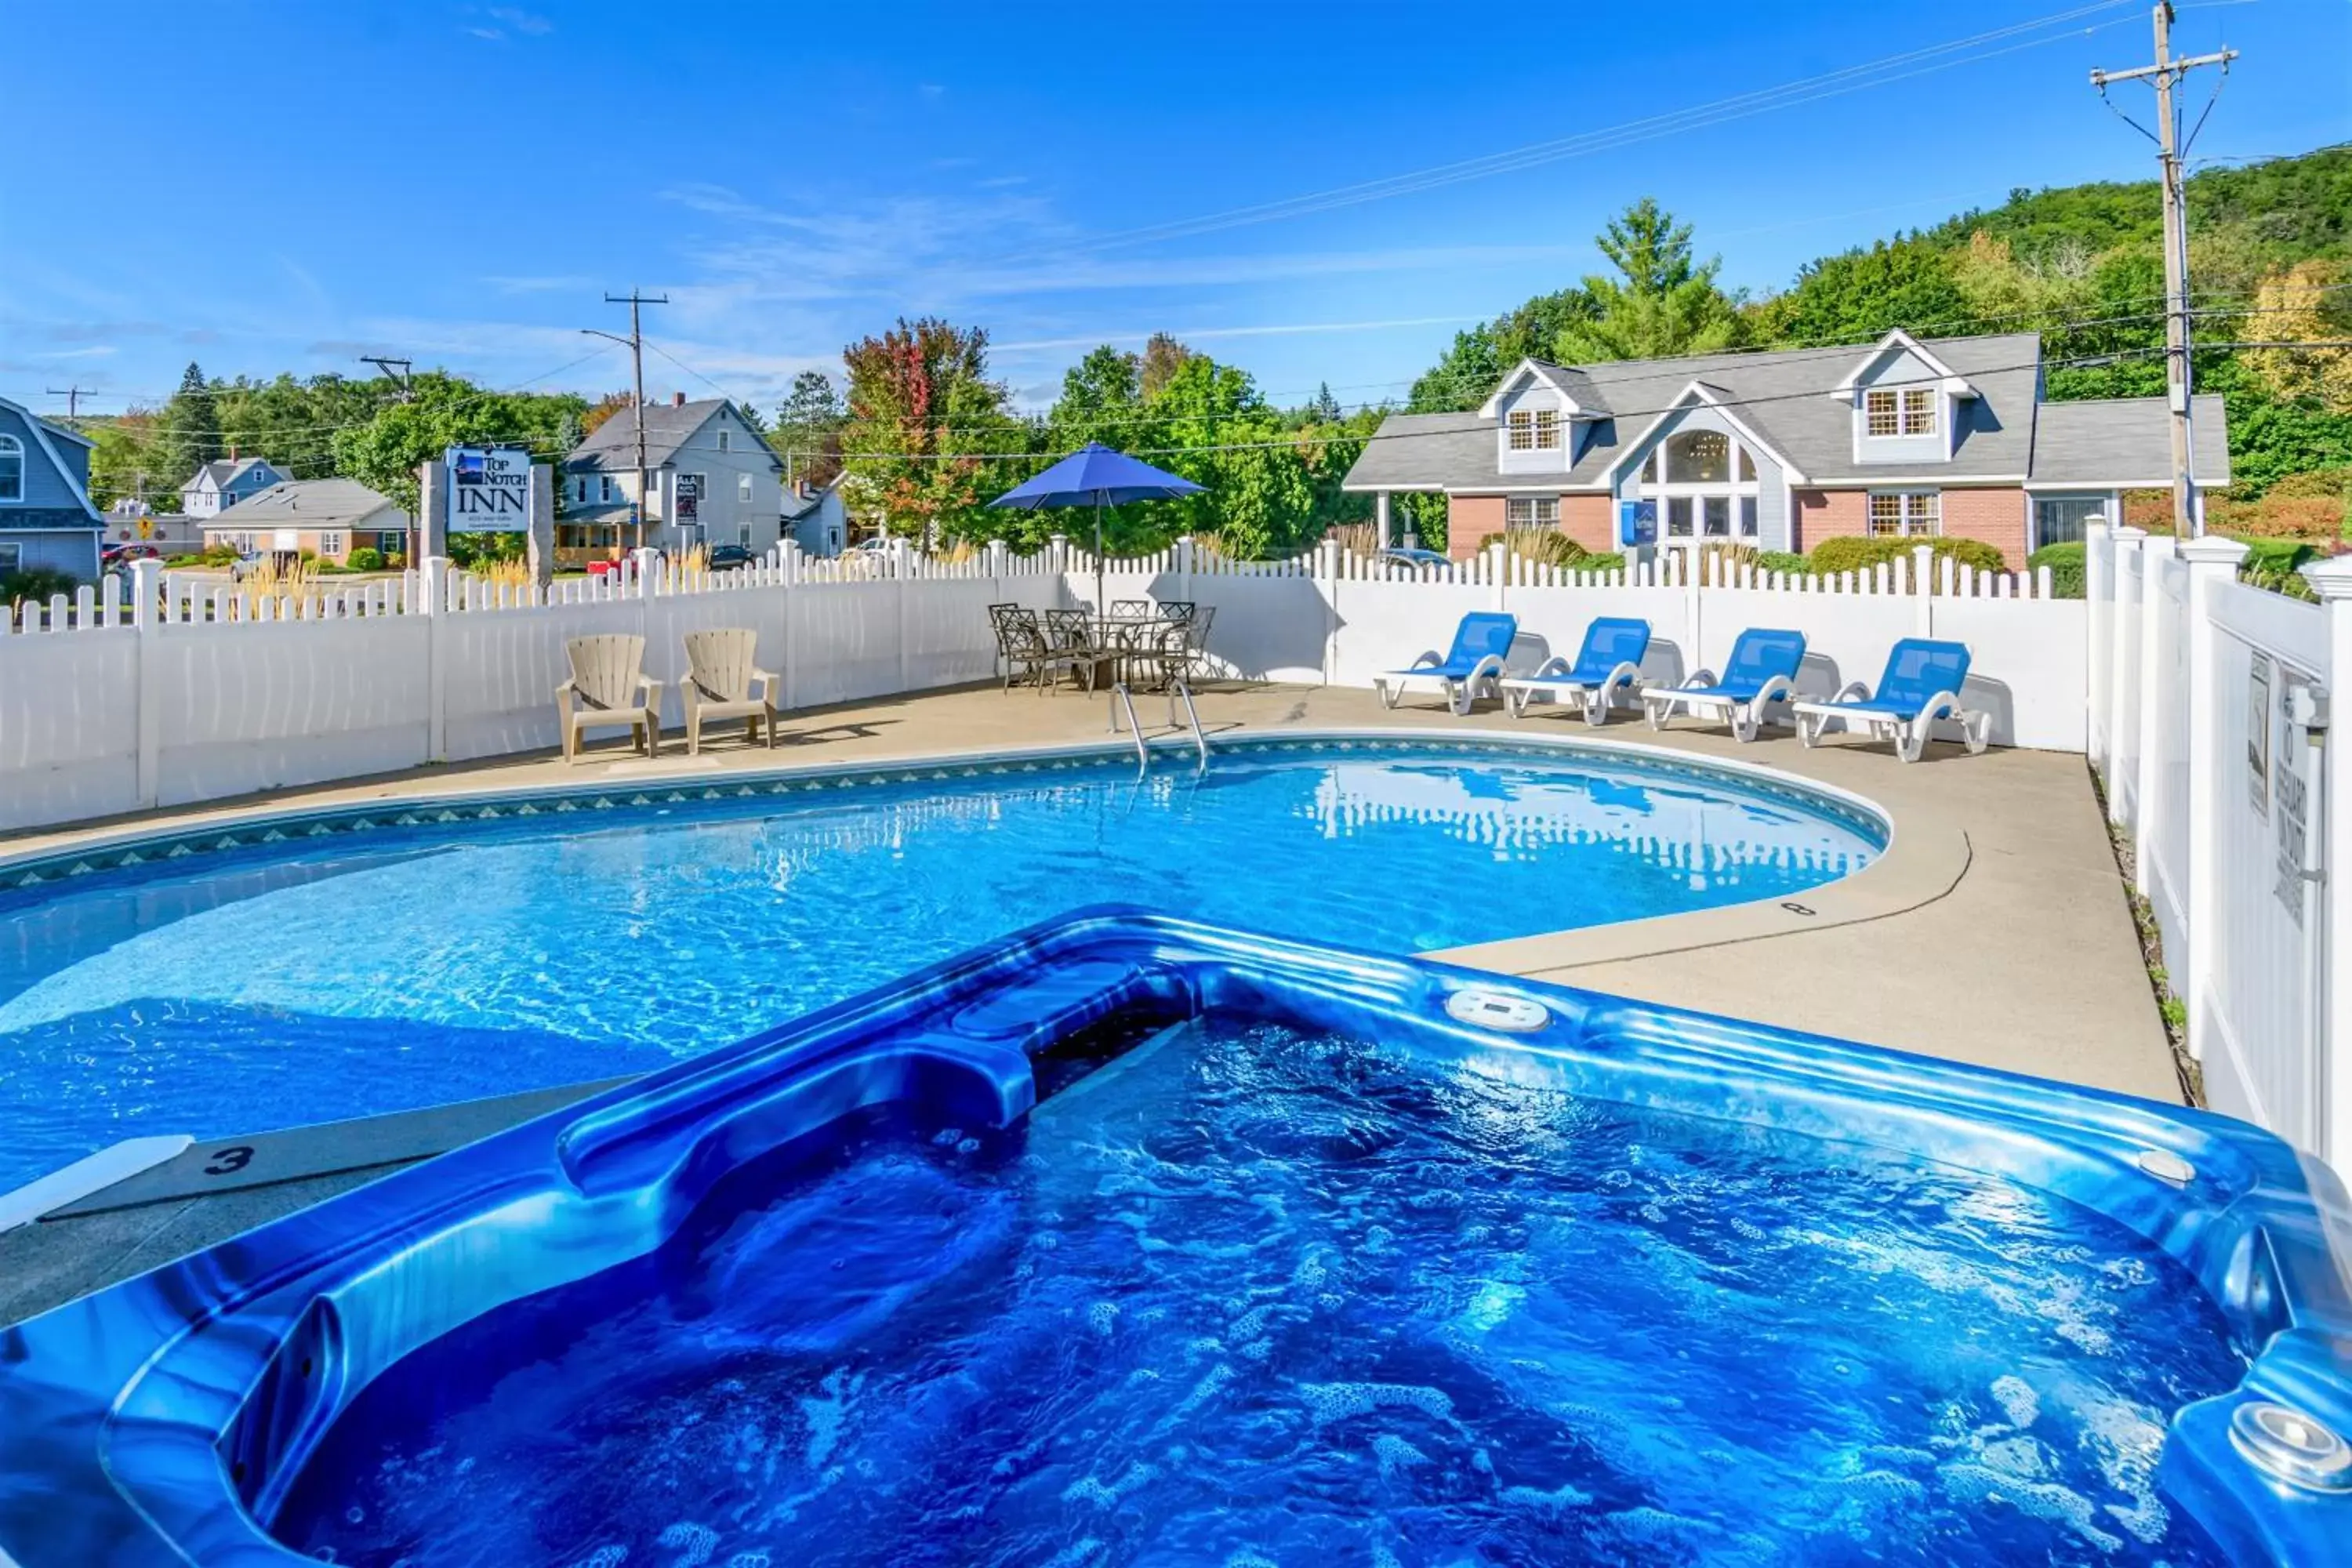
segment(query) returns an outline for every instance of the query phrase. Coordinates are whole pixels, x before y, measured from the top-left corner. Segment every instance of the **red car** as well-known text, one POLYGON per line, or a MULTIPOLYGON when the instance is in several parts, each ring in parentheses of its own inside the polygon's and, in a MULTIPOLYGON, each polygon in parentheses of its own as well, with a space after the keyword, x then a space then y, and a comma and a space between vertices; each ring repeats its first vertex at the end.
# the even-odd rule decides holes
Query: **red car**
POLYGON ((101 552, 101 566, 112 566, 143 559, 161 559, 161 552, 155 545, 137 542, 122 542, 105 546, 101 552))

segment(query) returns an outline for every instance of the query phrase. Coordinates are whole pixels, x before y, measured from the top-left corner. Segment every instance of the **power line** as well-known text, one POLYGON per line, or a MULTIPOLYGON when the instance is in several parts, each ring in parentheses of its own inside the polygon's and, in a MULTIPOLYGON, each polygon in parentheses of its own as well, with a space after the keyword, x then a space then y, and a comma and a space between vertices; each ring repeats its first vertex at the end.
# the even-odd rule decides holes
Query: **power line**
POLYGON ((2124 19, 1969 54, 1967 50, 2115 10, 2131 0, 2101 1, 1765 89, 1755 89, 1673 111, 1408 173, 1174 221, 1118 231, 1061 247, 1064 251, 1083 251, 1177 239, 1384 200, 1643 142, 1958 67, 2117 25, 2124 19))
POLYGON ((625 344, 631 350, 634 387, 632 409, 635 429, 638 544, 643 545, 650 511, 644 410, 643 340, 640 309, 646 304, 667 304, 667 295, 646 296, 635 286, 626 296, 604 295, 605 303, 626 303, 630 310, 630 331, 626 338, 597 329, 580 329, 583 332, 625 344))
POLYGON ((101 395, 97 390, 81 388, 76 384, 66 389, 47 388, 47 395, 52 396, 65 396, 69 404, 67 417, 70 421, 79 417, 79 400, 84 396, 101 395))

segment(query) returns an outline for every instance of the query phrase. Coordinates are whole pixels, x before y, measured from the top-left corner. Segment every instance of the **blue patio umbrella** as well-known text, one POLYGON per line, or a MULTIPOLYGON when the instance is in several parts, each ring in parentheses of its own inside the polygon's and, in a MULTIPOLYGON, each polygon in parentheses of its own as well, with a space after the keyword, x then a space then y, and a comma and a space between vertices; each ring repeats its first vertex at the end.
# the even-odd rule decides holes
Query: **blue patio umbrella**
POLYGON ((1095 508, 1094 559, 1097 583, 1096 615, 1104 613, 1102 509, 1141 500, 1168 499, 1202 492, 1203 487, 1097 443, 1090 444, 987 504, 991 506, 1028 510, 1091 505, 1095 508))

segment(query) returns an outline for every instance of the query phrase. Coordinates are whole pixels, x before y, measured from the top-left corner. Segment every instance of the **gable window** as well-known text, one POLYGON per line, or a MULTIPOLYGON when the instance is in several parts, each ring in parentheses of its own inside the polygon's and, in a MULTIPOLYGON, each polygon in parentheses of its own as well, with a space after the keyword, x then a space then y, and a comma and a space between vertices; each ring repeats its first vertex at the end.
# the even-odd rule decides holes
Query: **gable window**
POLYGON ((1517 409, 1510 412, 1507 417, 1507 437, 1508 448, 1513 451, 1531 451, 1535 447, 1533 414, 1530 410, 1517 409))
POLYGON ((0 502, 20 502, 24 497, 24 449, 21 442, 13 436, 0 435, 0 502))
POLYGON ((1509 497, 1506 502, 1506 530, 1548 530, 1556 528, 1559 521, 1559 497, 1509 497))
POLYGON ((1752 452, 1742 443, 1723 431, 1697 428, 1676 431, 1651 449, 1641 470, 1643 496, 1657 503, 1663 536, 1668 543, 1694 547, 1712 542, 1756 542, 1760 533, 1759 469, 1752 452))
POLYGON ((1940 533, 1940 495, 1934 491, 1872 492, 1868 500, 1868 532, 1874 537, 1932 537, 1940 533))
POLYGON ((599 476, 599 502, 610 502, 613 499, 613 482, 610 475, 599 476))
POLYGON ((1937 430, 1937 393, 1934 387, 1912 387, 1900 389, 1871 389, 1864 394, 1864 434, 1874 437, 1933 436, 1937 430))
POLYGON ((717 450, 722 453, 731 451, 731 431, 722 426, 717 432, 717 450))
POLYGON ((587 500, 588 482, 585 476, 575 478, 573 488, 573 500, 575 504, 584 504, 587 500))

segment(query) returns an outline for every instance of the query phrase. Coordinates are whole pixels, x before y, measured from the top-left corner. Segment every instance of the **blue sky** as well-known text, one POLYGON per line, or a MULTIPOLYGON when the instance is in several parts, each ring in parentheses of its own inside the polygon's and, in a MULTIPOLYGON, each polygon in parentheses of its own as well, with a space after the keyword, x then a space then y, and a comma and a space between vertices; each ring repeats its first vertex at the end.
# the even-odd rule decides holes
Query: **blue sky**
MULTIPOLYGON (((2101 107, 2085 73, 2149 57, 2147 5, 2002 0, 1965 7, 1904 3, 1710 4, 1611 9, 1398 5, 926 5, 351 4, 8 1, 19 56, 0 118, 0 394, 61 413, 49 386, 97 387, 91 412, 161 398, 192 357, 215 374, 359 371, 357 353, 398 353, 498 384, 599 392, 625 384, 626 358, 577 331, 626 326, 601 295, 638 284, 674 301, 648 312, 647 390, 773 400, 789 377, 905 312, 989 327, 996 370, 1025 402, 1044 402, 1087 346, 1166 330, 1252 372, 1277 401, 1299 402, 1324 381, 1348 404, 1399 396, 1460 327, 1598 267, 1590 238, 1612 212, 1648 194, 1690 222, 1733 286, 1780 288, 1806 258, 2036 185, 2147 175, 2150 147, 2101 107), (1729 100, 2083 8, 2086 14, 1878 68, 1858 91, 1823 81, 1770 105, 1729 100), (1397 179, 1548 142, 1615 132, 1616 146, 1397 179), (1639 126, 1711 104, 1715 124, 1639 126)), ((2352 137, 2352 6, 2340 0, 2183 5, 2175 47, 2244 50, 2196 152, 2210 158, 2277 155, 2352 137)))

